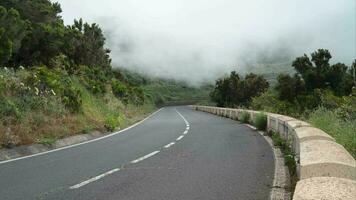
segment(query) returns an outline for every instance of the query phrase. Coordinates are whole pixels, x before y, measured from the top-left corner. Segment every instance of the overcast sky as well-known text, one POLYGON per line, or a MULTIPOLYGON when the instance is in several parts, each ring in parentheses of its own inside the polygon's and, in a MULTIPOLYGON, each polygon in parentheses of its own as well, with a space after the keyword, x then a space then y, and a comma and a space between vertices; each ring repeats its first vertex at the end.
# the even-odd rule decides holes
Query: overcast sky
POLYGON ((99 23, 104 30, 107 38, 107 45, 112 51, 113 66, 120 66, 159 76, 188 80, 194 83, 198 83, 205 80, 212 80, 233 69, 244 70, 257 63, 281 63, 288 62, 297 56, 309 53, 319 48, 326 48, 330 50, 333 56, 333 62, 343 62, 349 65, 356 56, 356 9, 355 0, 227 0, 59 0, 63 10, 62 16, 66 24, 71 24, 75 18, 82 18, 86 21, 99 23))

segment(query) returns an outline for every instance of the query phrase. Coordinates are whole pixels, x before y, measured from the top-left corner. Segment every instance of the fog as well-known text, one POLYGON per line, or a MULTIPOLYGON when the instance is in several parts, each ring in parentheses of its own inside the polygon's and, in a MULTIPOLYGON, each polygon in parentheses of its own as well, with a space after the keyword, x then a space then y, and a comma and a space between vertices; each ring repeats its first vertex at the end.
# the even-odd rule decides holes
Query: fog
POLYGON ((136 0, 59 0, 63 10, 62 16, 66 24, 71 24, 75 18, 82 18, 86 21, 100 24, 104 31, 107 38, 107 45, 112 51, 113 67, 123 67, 151 75, 188 81, 193 84, 198 84, 205 81, 210 81, 232 70, 243 71, 248 71, 249 67, 256 65, 263 66, 263 64, 286 63, 286 67, 290 67, 290 62, 297 56, 310 53, 319 48, 325 48, 330 50, 333 56, 333 62, 343 62, 349 65, 356 56, 356 9, 355 0, 272 0, 266 1, 260 0, 136 0))

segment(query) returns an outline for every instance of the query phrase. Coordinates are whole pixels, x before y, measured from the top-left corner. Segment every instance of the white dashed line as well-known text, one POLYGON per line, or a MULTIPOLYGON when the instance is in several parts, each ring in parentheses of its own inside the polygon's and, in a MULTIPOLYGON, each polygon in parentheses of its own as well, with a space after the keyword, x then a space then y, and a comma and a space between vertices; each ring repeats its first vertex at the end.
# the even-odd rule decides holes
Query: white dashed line
POLYGON ((146 159, 155 155, 156 154, 160 152, 161 151, 155 151, 142 157, 132 161, 129 163, 133 164, 137 163, 146 159))
MULTIPOLYGON (((117 168, 92 178, 78 184, 70 187, 70 189, 77 189, 95 181, 99 180, 103 178, 120 170, 121 169, 117 168)), ((185 135, 188 134, 188 133, 190 129, 190 125, 189 123, 181 113, 180 114, 176 108, 176 111, 184 121, 186 125, 186 130, 182 133, 184 134, 180 136, 175 140, 178 141, 179 141, 184 138, 185 135)), ((129 163, 133 164, 137 163, 155 155, 159 153, 161 151, 155 151, 135 160, 134 160, 129 163)), ((165 148, 168 148, 174 145, 175 143, 176 142, 172 142, 163 147, 165 148)), ((154 113, 151 116, 156 113, 158 112, 158 111, 154 113)), ((146 120, 148 118, 147 116, 146 120)), ((127 130, 126 128, 125 130, 127 130)), ((104 136, 103 138, 105 138, 104 136)))
POLYGON ((185 136, 182 135, 175 140, 179 141, 185 136))
POLYGON ((70 189, 77 189, 86 185, 90 183, 98 180, 104 178, 104 177, 114 173, 118 171, 120 171, 120 169, 118 168, 111 170, 107 172, 92 178, 78 184, 70 187, 70 189))
POLYGON ((164 148, 168 148, 174 145, 175 143, 176 142, 171 142, 173 143, 168 144, 165 146, 164 147, 164 148))

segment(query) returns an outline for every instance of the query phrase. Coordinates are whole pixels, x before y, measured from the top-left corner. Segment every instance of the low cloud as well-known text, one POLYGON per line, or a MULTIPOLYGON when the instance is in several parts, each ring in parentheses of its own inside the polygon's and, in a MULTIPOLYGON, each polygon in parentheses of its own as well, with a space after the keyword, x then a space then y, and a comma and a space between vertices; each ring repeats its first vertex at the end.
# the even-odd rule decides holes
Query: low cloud
POLYGON ((71 23, 73 19, 82 17, 86 21, 99 23, 104 29, 108 46, 112 51, 111 55, 114 65, 161 77, 183 80, 196 84, 206 81, 210 81, 232 70, 248 71, 249 66, 259 64, 287 63, 297 56, 314 51, 319 48, 328 48, 334 57, 333 61, 349 64, 356 58, 356 11, 355 1, 349 0, 326 1, 322 0, 302 0, 296 1, 274 0, 267 1, 255 0, 250 1, 234 0, 193 0, 153 0, 149 1, 129 0, 106 0, 98 1, 76 0, 60 0, 63 10, 63 17, 66 23, 71 23))

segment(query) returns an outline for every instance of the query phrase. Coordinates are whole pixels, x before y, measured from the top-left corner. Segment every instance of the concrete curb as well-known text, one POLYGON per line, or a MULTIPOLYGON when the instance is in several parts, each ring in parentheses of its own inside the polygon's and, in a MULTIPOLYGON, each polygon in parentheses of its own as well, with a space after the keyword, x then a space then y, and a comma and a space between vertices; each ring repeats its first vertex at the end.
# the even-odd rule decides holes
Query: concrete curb
MULTIPOLYGON (((314 127, 307 123, 291 117, 272 113, 265 113, 267 116, 267 130, 276 132, 284 139, 289 142, 297 158, 296 162, 299 181, 297 185, 293 199, 344 199, 356 199, 356 161, 343 147, 335 142, 335 139, 326 133, 314 127), (341 187, 347 189, 340 189, 341 187)), ((235 109, 201 106, 191 106, 197 110, 214 114, 223 115, 229 114, 228 117, 235 119, 240 117, 242 112, 246 112, 250 113, 252 122, 258 113, 262 113, 258 111, 235 109)))
POLYGON ((89 134, 85 134, 77 135, 58 140, 52 145, 39 144, 35 144, 27 146, 21 146, 10 149, 4 149, 0 150, 0 162, 23 157, 41 153, 53 150, 80 143, 92 140, 109 134, 111 133, 104 133, 97 131, 95 131, 89 134))

